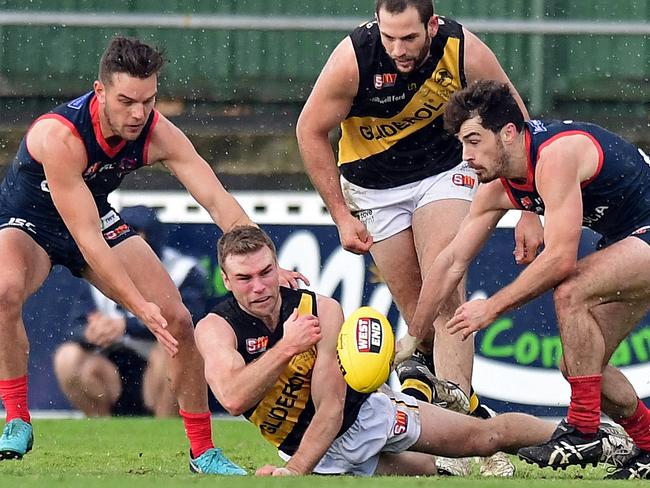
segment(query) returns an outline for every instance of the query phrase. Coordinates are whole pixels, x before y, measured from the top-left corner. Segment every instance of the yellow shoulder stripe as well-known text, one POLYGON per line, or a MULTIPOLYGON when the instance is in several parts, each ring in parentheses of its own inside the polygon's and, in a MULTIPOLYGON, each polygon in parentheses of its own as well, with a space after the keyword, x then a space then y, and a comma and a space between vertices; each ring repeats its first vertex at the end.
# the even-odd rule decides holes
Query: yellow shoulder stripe
POLYGON ((308 315, 313 313, 313 300, 311 295, 307 293, 302 293, 301 299, 298 306, 298 311, 299 315, 308 315))
POLYGON ((460 56, 460 38, 449 38, 444 49, 444 54, 429 79, 426 80, 400 113, 388 118, 366 117, 350 117, 341 123, 342 136, 339 142, 339 165, 357 161, 383 152, 391 148, 394 144, 421 129, 443 114, 445 105, 452 93, 461 88, 459 60, 460 56))

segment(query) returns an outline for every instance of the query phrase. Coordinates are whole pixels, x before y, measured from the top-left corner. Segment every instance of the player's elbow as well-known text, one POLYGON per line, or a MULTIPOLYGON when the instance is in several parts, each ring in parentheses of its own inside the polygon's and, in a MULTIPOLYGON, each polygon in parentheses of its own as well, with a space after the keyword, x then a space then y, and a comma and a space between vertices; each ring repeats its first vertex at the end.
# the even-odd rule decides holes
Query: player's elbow
POLYGON ((239 416, 243 414, 246 410, 243 407, 241 403, 234 401, 232 402, 228 402, 222 403, 223 408, 232 416, 239 416))
POLYGON ((248 410, 248 408, 243 399, 234 392, 230 392, 222 395, 216 395, 219 402, 226 411, 232 416, 239 416, 248 410))
POLYGON ((316 146, 325 144, 329 147, 329 130, 317 122, 313 115, 304 110, 299 117, 296 126, 296 136, 299 148, 303 154, 316 146))
POLYGON ((209 374, 206 374, 206 380, 219 404, 232 416, 238 416, 244 413, 247 409, 242 397, 234 390, 230 388, 222 388, 219 381, 214 377, 209 374))
POLYGON ((307 135, 310 131, 310 125, 308 122, 308 118, 303 111, 300 115, 296 124, 296 135, 299 145, 302 145, 304 140, 307 138, 307 135))
POLYGON ((567 278, 575 273, 577 269, 577 261, 576 257, 566 253, 559 253, 555 258, 552 265, 548 268, 554 270, 555 274, 559 281, 563 280, 567 278))

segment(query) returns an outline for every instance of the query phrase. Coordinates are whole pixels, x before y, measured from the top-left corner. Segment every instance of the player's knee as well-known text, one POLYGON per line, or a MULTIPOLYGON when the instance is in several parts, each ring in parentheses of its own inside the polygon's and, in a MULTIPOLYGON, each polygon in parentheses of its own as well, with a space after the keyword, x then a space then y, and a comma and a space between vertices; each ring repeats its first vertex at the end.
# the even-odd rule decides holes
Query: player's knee
POLYGON ((504 423, 502 419, 492 418, 491 419, 481 420, 471 437, 473 445, 472 452, 476 455, 486 457, 492 455, 502 448, 505 442, 505 434, 504 423))
POLYGON ((581 292, 581 287, 578 285, 576 280, 568 279, 556 286, 553 296, 556 309, 559 314, 572 312, 584 302, 584 298, 581 292))
POLYGON ((7 279, 9 280, 0 281, 0 310, 11 313, 12 312, 19 313, 23 305, 25 294, 24 282, 21 280, 17 280, 7 279))
POLYGON ((193 341, 194 334, 192 318, 186 307, 180 302, 179 303, 166 309, 164 315, 168 323, 168 329, 177 340, 181 342, 189 341, 193 341))
POLYGON ((81 369, 81 366, 84 360, 85 352, 79 344, 72 342, 66 342, 57 348, 54 354, 53 359, 54 372, 59 381, 65 381, 75 376, 78 376, 81 369))

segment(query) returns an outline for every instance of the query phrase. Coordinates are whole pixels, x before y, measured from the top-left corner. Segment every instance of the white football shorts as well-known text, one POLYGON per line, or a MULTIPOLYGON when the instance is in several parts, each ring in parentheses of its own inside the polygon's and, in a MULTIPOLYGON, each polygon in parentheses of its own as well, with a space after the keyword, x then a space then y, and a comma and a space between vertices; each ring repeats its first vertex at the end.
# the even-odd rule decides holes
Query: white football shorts
MULTIPOLYGON (((409 449, 419 439, 421 431, 420 414, 416 399, 408 395, 392 391, 384 385, 380 390, 371 394, 362 405, 356 420, 343 434, 336 439, 315 468, 313 473, 322 474, 347 474, 363 476, 372 476, 378 465, 381 453, 399 453, 409 449)), ((280 451, 280 455, 285 461, 290 458, 280 451)))
POLYGON ((364 223, 376 243, 411 227, 413 214, 415 210, 429 203, 436 201, 450 199, 472 200, 478 188, 478 180, 475 173, 466 162, 461 162, 459 165, 445 172, 431 176, 422 180, 393 188, 385 189, 369 189, 353 184, 341 176, 341 186, 344 197, 349 209, 360 221, 364 223))

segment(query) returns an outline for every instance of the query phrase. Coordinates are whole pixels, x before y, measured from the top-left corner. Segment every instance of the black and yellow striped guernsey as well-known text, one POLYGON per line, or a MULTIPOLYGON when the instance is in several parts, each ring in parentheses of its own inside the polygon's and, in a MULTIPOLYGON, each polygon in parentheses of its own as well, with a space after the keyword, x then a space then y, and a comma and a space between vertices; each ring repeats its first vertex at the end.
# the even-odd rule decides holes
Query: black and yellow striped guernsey
POLYGON ((417 181, 452 168, 461 162, 461 147, 456 138, 449 135, 443 129, 443 112, 450 95, 466 85, 463 66, 464 40, 462 26, 453 20, 440 17, 440 27, 432 42, 428 59, 418 68, 407 75, 400 74, 383 47, 377 22, 370 22, 355 29, 350 35, 355 52, 359 71, 359 86, 350 111, 341 125, 338 161, 340 171, 347 180, 362 187, 380 189, 394 187, 417 181))
MULTIPOLYGON (((311 377, 316 358, 316 347, 294 357, 264 398, 255 406, 243 415, 258 427, 263 437, 279 449, 290 455, 294 454, 315 412, 311 396, 311 377)), ((278 342, 283 337, 283 325, 296 307, 300 313, 310 313, 317 315, 316 295, 312 291, 296 290, 280 287, 282 302, 279 323, 272 333, 261 320, 243 311, 234 298, 227 299, 216 306, 212 311, 226 319, 231 326, 237 338, 237 349, 247 364, 253 362, 278 342)), ((344 433, 356 419, 361 405, 369 395, 359 393, 347 387, 343 424, 338 434, 344 433)))

